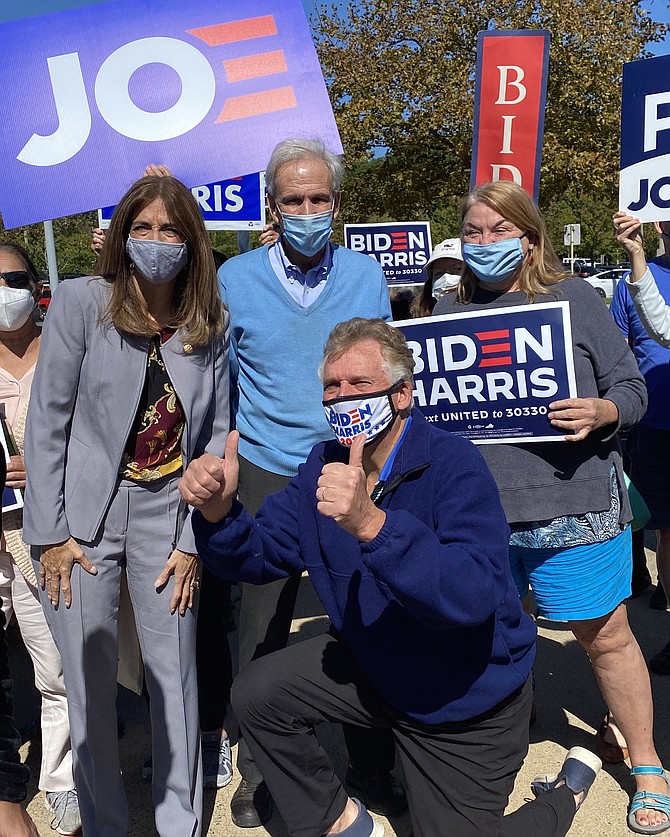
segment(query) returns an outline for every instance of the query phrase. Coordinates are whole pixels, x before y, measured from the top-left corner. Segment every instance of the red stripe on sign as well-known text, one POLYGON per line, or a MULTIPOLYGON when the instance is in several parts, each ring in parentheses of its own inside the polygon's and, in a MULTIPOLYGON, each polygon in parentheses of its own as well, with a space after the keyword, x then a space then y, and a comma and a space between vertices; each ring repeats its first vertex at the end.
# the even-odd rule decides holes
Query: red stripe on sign
POLYGON ((259 17, 246 19, 189 30, 186 32, 204 41, 210 47, 278 34, 273 15, 259 17))
POLYGON ((289 86, 227 99, 220 114, 216 120, 216 124, 298 107, 293 87, 289 86))
POLYGON ((511 345, 508 341, 508 343, 501 343, 482 346, 482 353, 486 354, 490 354, 498 352, 511 352, 511 345))
POLYGON ((485 358, 480 362, 479 367, 502 366, 512 365, 512 358, 508 356, 505 357, 485 358))
POLYGON ((501 330, 482 332, 476 332, 476 337, 480 340, 488 340, 509 338, 509 329, 505 329, 501 330))
POLYGON ((272 52, 263 53, 226 60, 223 63, 226 74, 226 78, 229 83, 237 82, 283 72, 288 70, 283 50, 277 50, 272 52))

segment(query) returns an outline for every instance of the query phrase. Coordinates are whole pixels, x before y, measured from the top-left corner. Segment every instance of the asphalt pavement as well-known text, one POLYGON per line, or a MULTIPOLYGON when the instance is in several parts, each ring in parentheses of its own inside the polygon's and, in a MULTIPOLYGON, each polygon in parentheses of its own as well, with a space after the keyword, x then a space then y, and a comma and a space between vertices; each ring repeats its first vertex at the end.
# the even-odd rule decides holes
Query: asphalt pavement
MULTIPOLYGON (((514 810, 528 798, 530 781, 538 773, 557 772, 568 749, 577 745, 595 749, 595 732, 603 716, 604 706, 587 658, 564 624, 539 619, 538 661, 535 667, 537 720, 531 731, 531 744, 529 754, 517 780, 509 809, 514 810)), ((141 779, 141 766, 150 749, 148 717, 143 699, 122 689, 119 704, 126 730, 120 741, 122 768, 130 806, 129 837, 148 837, 156 834, 153 818, 150 783, 141 779)), ((605 767, 577 816, 570 832, 571 837, 622 837, 631 833, 626 826, 627 805, 635 786, 626 764, 605 767)), ((28 808, 42 837, 53 835, 41 792, 37 790, 36 778, 39 773, 39 735, 33 726, 39 715, 38 695, 31 686, 31 666, 15 627, 10 629, 10 643, 15 684, 17 721, 27 736, 21 755, 30 765, 33 776, 29 789, 28 808)), ((266 832, 275 837, 285 837, 287 831, 277 813, 264 829, 239 829, 232 824, 229 815, 229 800, 240 778, 236 772, 231 784, 217 792, 206 790, 203 834, 212 837, 264 837, 266 832)), ((629 618, 646 658, 658 651, 670 637, 670 613, 648 609, 652 587, 641 597, 629 602, 629 618)), ((303 579, 291 641, 296 642, 324 631, 328 625, 307 578, 303 579)), ((655 730, 657 746, 662 760, 670 767, 670 677, 652 675, 655 709, 655 730)), ((326 724, 318 734, 332 758, 338 774, 343 777, 346 768, 346 755, 340 727, 326 724)), ((407 816, 390 822, 381 818, 387 836, 409 837, 411 829, 407 816)), ((654 553, 648 549, 650 569, 655 579, 654 553)), ((232 646, 236 645, 237 637, 234 633, 230 635, 232 646)))

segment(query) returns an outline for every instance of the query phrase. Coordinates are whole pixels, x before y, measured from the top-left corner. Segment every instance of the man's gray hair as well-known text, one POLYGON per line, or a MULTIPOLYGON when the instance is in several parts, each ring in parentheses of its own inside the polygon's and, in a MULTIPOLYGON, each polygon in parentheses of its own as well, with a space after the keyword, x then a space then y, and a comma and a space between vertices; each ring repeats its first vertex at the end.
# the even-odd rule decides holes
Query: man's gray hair
POLYGON ((392 385, 401 380, 413 383, 414 358, 401 331, 380 319, 354 318, 336 325, 331 332, 324 347, 323 359, 318 370, 319 378, 323 384, 325 366, 358 343, 369 340, 378 343, 382 358, 382 367, 392 385))
POLYGON ((307 158, 322 160, 330 172, 332 193, 339 193, 341 187, 344 171, 344 165, 341 157, 326 149, 322 141, 315 139, 291 139, 280 142, 274 149, 266 169, 265 177, 267 193, 274 196, 276 175, 279 169, 288 163, 294 163, 307 158))

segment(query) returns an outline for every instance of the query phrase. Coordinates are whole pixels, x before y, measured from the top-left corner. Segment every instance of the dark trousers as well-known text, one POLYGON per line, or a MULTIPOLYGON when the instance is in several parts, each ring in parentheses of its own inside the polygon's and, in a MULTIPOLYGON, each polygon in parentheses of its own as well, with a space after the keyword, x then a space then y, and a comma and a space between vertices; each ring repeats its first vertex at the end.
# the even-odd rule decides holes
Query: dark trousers
MULTIPOLYGON (((0 802, 20 802, 26 799, 30 771, 27 765, 22 763, 19 751, 21 744, 21 737, 15 726, 12 708, 12 684, 9 663, 9 657, 5 627, 5 613, 0 609, 0 802)), ((4 486, 4 463, 2 467, 3 473, 2 483, 4 486)))
POLYGON ((198 688, 198 699, 200 718, 200 727, 203 732, 213 732, 222 728, 230 698, 230 690, 232 682, 232 662, 226 627, 227 608, 230 601, 230 583, 219 579, 203 566, 199 599, 196 641, 196 657, 198 688))
MULTIPOLYGON (((260 586, 243 583, 239 625, 239 664, 241 672, 251 661, 287 647, 301 576, 292 576, 287 579, 260 586)), ((393 770, 395 755, 395 745, 392 734, 385 730, 370 730, 344 725, 344 733, 351 765, 359 773, 368 774, 393 770)), ((255 515, 267 495, 278 492, 286 486, 291 478, 269 472, 240 457, 238 495, 241 503, 250 514, 255 515)), ((238 745, 237 766, 240 775, 250 783, 257 784, 264 778, 242 736, 238 745)))
POLYGON ((421 725, 393 710, 374 690, 345 645, 327 633, 252 662, 238 678, 232 689, 232 702, 243 733, 291 835, 295 837, 321 837, 343 811, 348 798, 313 730, 321 722, 347 722, 363 728, 392 730, 398 746, 406 779, 414 837, 564 837, 575 815, 574 796, 565 786, 546 794, 503 818, 504 810, 528 748, 528 727, 532 698, 530 681, 518 692, 485 715, 464 722, 430 726, 421 725))

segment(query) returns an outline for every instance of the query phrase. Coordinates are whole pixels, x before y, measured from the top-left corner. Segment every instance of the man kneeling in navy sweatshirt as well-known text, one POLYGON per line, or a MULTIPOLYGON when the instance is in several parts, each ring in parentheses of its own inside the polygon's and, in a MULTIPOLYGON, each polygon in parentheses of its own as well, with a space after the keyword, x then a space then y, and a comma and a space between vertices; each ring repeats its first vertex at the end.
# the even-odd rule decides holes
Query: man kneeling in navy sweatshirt
POLYGON ((535 651, 535 627, 522 610, 508 565, 508 530, 495 483, 477 449, 470 442, 431 426, 413 406, 413 358, 401 333, 383 321, 358 318, 335 326, 326 344, 321 369, 325 412, 337 440, 317 444, 286 489, 268 497, 254 520, 236 500, 238 472, 236 431, 229 434, 224 460, 208 454, 190 464, 180 484, 182 497, 197 510, 192 517, 199 554, 213 574, 260 585, 306 570, 332 624, 329 632, 254 661, 237 677, 232 702, 244 735, 292 837, 372 837, 382 830, 358 801, 348 797, 313 731, 320 722, 340 722, 393 729, 402 760, 415 837, 475 837, 499 835, 558 837, 565 834, 600 765, 596 757, 578 747, 571 751, 558 775, 541 777, 532 784, 537 799, 504 818, 503 813, 527 749, 532 693, 529 679, 535 651))

